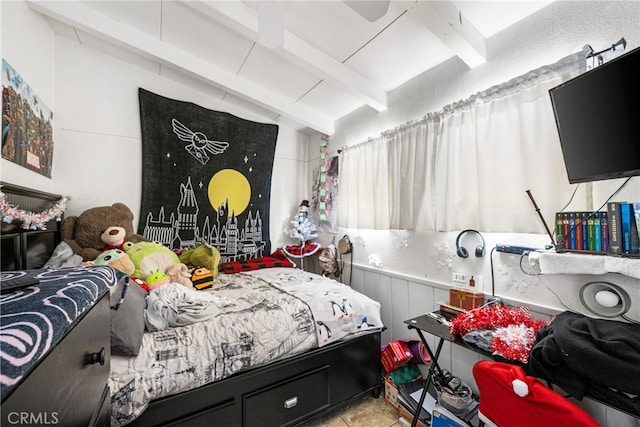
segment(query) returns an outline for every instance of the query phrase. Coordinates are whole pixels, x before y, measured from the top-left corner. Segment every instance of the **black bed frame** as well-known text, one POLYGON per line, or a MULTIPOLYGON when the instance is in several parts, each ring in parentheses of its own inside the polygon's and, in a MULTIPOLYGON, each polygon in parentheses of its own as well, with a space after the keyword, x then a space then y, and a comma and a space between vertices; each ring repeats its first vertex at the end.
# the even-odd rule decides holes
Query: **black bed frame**
MULTIPOLYGON (((380 396, 382 388, 380 349, 382 330, 341 341, 288 358, 235 374, 227 378, 190 391, 152 401, 144 412, 129 425, 134 426, 154 426, 159 425, 196 426, 251 427, 290 426, 315 418, 329 410, 343 406, 363 394, 370 393, 376 398, 380 396)), ((59 223, 53 219, 47 225, 47 230, 25 230, 20 227, 20 223, 2 224, 2 270, 11 270, 40 268, 60 241, 59 223)), ((2 182, 2 191, 10 204, 31 212, 41 212, 54 206, 61 196, 2 182)), ((119 403, 112 399, 112 406, 119 403)))
POLYGON ((378 399, 382 390, 380 353, 381 331, 339 342, 286 359, 234 375, 228 378, 173 396, 167 397, 151 402, 146 411, 129 426, 154 426, 158 425, 248 427, 290 426, 316 418, 330 410, 341 407, 368 392, 378 399), (293 398, 297 401, 295 406, 286 408, 293 398))

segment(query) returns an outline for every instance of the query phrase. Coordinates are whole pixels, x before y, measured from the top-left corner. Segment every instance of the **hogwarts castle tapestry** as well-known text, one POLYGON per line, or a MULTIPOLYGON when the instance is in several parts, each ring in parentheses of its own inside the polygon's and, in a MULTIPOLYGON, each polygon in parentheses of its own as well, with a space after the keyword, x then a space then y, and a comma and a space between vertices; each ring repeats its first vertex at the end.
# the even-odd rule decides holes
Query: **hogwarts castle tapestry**
POLYGON ((222 262, 248 259, 270 254, 269 217, 271 178, 278 129, 277 125, 252 122, 223 112, 212 111, 191 103, 169 99, 139 88, 139 95, 142 133, 142 195, 139 230, 145 237, 162 243, 172 249, 189 248, 202 241, 215 246, 221 254, 222 262))

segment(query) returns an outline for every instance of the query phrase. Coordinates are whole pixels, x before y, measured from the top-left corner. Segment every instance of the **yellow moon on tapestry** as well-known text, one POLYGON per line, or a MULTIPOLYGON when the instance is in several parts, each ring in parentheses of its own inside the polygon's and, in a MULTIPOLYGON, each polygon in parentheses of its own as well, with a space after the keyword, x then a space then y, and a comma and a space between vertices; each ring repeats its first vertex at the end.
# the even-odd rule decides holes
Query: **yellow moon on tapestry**
POLYGON ((228 202, 228 216, 239 215, 246 209, 250 201, 251 193, 251 187, 249 182, 243 174, 233 169, 223 169, 213 175, 208 186, 208 195, 212 208, 217 211, 228 202))

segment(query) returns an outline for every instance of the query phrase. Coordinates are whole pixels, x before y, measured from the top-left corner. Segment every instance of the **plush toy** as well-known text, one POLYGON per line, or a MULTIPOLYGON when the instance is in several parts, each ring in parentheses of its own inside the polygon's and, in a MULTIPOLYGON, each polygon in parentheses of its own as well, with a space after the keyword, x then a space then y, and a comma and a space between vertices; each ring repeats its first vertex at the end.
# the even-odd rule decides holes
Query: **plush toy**
POLYGON ((176 282, 188 287, 192 287, 191 273, 188 267, 183 263, 179 263, 168 267, 165 272, 171 280, 172 282, 176 282))
POLYGON ((145 279, 152 273, 158 271, 166 274, 169 278, 171 282, 176 282, 188 287, 192 287, 192 283, 190 277, 187 266, 181 263, 177 255, 171 250, 165 246, 157 242, 150 242, 125 242, 124 247, 125 251, 129 256, 135 267, 133 276, 138 278, 145 279))
POLYGON ((221 257, 219 251, 213 246, 204 242, 193 249, 185 249, 180 256, 180 261, 193 268, 206 267, 212 275, 213 278, 217 277, 221 257))
POLYGON ((101 238, 102 242, 106 245, 102 250, 103 252, 111 249, 115 249, 124 250, 123 246, 126 240, 126 231, 124 227, 114 226, 109 227, 102 233, 101 238))
POLYGON ((61 222, 61 233, 64 240, 74 240, 79 247, 78 254, 86 261, 95 260, 103 249, 119 248, 124 241, 136 243, 149 240, 138 234, 134 233, 133 222, 134 215, 124 203, 114 203, 114 205, 97 207, 86 210, 78 216, 68 216, 61 222))
POLYGON ((150 275, 146 277, 146 290, 151 291, 165 284, 172 283, 169 278, 168 274, 158 271, 153 271, 150 275))
POLYGON ((191 280, 193 284, 196 289, 201 290, 209 287, 213 285, 214 281, 214 277, 211 271, 205 267, 200 267, 194 269, 191 275, 191 280))
POLYGON ((124 252, 118 249, 110 249, 99 254, 96 259, 87 263, 87 265, 107 265, 112 267, 131 276, 135 271, 135 267, 129 256, 124 252))

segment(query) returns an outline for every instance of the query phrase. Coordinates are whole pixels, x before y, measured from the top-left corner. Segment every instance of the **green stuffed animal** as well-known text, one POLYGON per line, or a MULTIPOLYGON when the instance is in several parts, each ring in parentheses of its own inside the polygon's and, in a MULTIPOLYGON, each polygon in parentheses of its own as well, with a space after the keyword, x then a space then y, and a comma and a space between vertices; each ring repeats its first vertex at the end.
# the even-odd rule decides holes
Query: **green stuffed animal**
POLYGON ((171 283, 169 278, 167 274, 159 271, 153 271, 150 275, 146 277, 146 290, 149 291, 156 289, 163 285, 171 283))
POLYGON ((192 283, 190 279, 190 274, 186 265, 180 262, 179 258, 172 250, 157 242, 140 242, 136 243, 126 242, 123 246, 126 253, 129 256, 135 267, 133 277, 145 279, 154 272, 159 272, 166 273, 171 282, 176 282, 188 287, 192 287, 192 283))
POLYGON ((87 262, 86 265, 106 265, 110 266, 131 276, 135 271, 135 267, 129 256, 124 252, 118 249, 109 249, 109 250, 102 252, 95 260, 87 262))
POLYGON ((179 258, 181 262, 192 268, 205 267, 212 273, 213 278, 217 277, 221 256, 217 248, 204 242, 203 241, 200 245, 193 249, 185 249, 182 253, 179 258))

